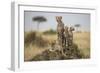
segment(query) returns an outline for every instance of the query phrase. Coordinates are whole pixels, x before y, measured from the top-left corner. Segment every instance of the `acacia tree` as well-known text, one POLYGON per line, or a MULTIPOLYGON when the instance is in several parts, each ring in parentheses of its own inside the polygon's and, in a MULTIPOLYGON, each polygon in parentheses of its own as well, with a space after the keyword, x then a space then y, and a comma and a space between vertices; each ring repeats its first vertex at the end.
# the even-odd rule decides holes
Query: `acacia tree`
POLYGON ((42 16, 35 16, 37 17, 33 17, 32 20, 37 22, 37 30, 39 30, 39 26, 41 22, 44 22, 48 20, 44 17, 42 16))
POLYGON ((79 30, 80 24, 75 24, 75 26, 77 30, 78 32, 79 30))

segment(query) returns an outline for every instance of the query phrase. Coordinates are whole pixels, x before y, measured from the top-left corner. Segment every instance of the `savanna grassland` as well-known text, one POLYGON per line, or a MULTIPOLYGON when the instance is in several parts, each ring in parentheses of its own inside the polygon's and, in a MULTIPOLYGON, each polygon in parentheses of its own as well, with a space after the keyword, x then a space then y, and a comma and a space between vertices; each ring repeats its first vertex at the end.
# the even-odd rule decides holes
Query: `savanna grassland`
MULTIPOLYGON (((25 61, 29 61, 34 57, 39 54, 40 54, 47 49, 48 49, 49 45, 55 40, 57 40, 57 36, 56 32, 51 31, 53 32, 52 33, 44 32, 34 32, 30 31, 32 32, 25 32, 24 39, 25 40, 24 43, 24 59, 25 61)), ((89 58, 90 56, 90 32, 74 32, 74 43, 78 45, 78 48, 80 51, 84 56, 83 58, 89 58)))
POLYGON ((90 32, 77 32, 75 33, 74 34, 74 44, 75 42, 78 46, 78 49, 84 54, 85 58, 89 58, 90 56, 90 32))

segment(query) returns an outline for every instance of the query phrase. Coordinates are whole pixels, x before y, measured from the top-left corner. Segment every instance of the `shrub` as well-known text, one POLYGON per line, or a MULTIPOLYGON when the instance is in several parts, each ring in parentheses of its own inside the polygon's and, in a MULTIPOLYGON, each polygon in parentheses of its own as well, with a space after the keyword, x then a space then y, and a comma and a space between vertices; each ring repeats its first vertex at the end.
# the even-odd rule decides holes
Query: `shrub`
POLYGON ((24 42, 25 44, 29 44, 35 41, 36 37, 36 32, 30 32, 26 34, 24 38, 24 42))
POLYGON ((36 35, 40 33, 36 32, 28 32, 25 36, 24 41, 25 39, 24 44, 25 42, 25 46, 30 46, 28 45, 33 44, 39 47, 43 47, 47 46, 48 43, 49 42, 40 35, 36 35))
POLYGON ((56 34, 56 31, 52 29, 51 29, 47 31, 42 32, 44 33, 42 34, 56 34))

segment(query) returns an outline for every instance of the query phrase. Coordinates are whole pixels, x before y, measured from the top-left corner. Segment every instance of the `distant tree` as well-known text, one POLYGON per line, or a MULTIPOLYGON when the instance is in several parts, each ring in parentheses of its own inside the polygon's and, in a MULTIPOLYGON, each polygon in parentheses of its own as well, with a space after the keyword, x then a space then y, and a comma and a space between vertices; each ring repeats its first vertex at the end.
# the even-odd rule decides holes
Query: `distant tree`
POLYGON ((80 24, 76 24, 73 26, 75 26, 77 31, 79 31, 80 24))
POLYGON ((39 26, 41 22, 44 22, 48 20, 44 17, 42 16, 35 16, 37 17, 33 17, 32 20, 37 22, 37 30, 39 30, 39 26))

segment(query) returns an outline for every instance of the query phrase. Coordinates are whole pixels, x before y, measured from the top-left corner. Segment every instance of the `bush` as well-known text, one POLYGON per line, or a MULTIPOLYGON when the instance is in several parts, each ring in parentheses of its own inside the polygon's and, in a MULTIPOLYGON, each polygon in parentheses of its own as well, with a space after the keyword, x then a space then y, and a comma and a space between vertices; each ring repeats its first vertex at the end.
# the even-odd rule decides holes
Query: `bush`
POLYGON ((40 47, 44 47, 48 45, 48 41, 46 40, 41 36, 37 36, 34 42, 34 44, 40 47))
POLYGON ((56 34, 56 31, 52 29, 49 30, 44 32, 42 33, 44 34, 56 34))
POLYGON ((24 38, 24 42, 25 44, 29 44, 35 41, 36 37, 36 32, 30 32, 26 34, 24 38))
POLYGON ((28 32, 25 36, 24 41, 25 39, 24 44, 25 42, 25 46, 29 46, 31 44, 35 45, 39 47, 43 47, 47 46, 48 42, 48 41, 44 39, 41 35, 36 35, 40 33, 36 32, 28 32))

